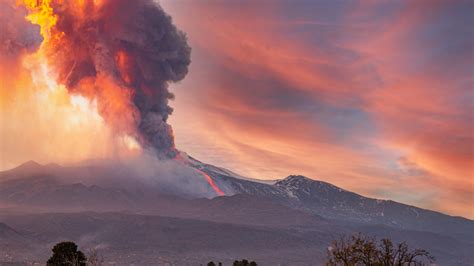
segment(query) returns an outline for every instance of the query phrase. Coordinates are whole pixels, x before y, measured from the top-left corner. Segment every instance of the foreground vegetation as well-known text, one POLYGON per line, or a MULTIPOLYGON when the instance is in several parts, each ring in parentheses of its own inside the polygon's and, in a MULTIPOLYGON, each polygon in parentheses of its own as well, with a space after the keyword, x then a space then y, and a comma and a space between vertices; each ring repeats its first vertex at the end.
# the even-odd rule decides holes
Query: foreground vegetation
MULTIPOLYGON (((232 266, 257 266, 257 263, 254 261, 249 262, 248 260, 244 259, 240 261, 238 260, 234 261, 232 266)), ((217 266, 212 260, 206 265, 209 266, 217 266)), ((219 261, 218 266, 223 266, 222 265, 221 261, 220 263, 219 261)))
MULTIPOLYGON (((381 239, 378 243, 375 238, 359 234, 348 237, 343 237, 339 240, 335 240, 328 249, 327 266, 334 266, 338 265, 349 266, 367 265, 374 266, 409 266, 428 265, 433 263, 435 259, 428 251, 421 249, 410 250, 406 242, 404 242, 394 245, 390 239, 381 239)), ((103 260, 94 249, 89 252, 87 257, 77 246, 74 242, 62 242, 55 245, 52 250, 54 252, 47 262, 47 266, 99 266, 103 265, 103 260)), ((244 259, 234 261, 232 266, 257 266, 257 262, 244 259)), ((206 266, 222 266, 222 262, 215 263, 211 260, 206 266)))
POLYGON ((331 266, 342 265, 347 266, 360 265, 383 266, 422 265, 430 265, 436 260, 428 251, 421 249, 410 250, 406 242, 403 242, 396 245, 389 239, 381 239, 379 243, 372 237, 365 236, 360 233, 349 238, 344 237, 338 240, 334 241, 328 249, 328 260, 326 265, 331 266))

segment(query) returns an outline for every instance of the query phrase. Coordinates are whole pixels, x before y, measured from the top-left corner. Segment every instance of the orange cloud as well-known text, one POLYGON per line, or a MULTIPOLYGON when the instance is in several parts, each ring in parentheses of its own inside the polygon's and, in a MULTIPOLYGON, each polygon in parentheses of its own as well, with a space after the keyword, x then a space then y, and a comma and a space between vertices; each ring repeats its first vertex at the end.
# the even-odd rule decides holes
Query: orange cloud
POLYGON ((342 5, 314 3, 302 6, 276 1, 271 4, 250 2, 238 5, 220 2, 186 3, 165 2, 164 7, 172 14, 178 25, 187 32, 194 52, 190 75, 177 89, 176 113, 172 119, 179 147, 204 160, 225 166, 257 178, 278 178, 288 174, 301 173, 314 178, 323 179, 367 195, 391 199, 473 218, 473 152, 472 77, 471 68, 473 40, 470 26, 472 6, 466 3, 451 4, 445 1, 391 2, 366 1, 342 5), (178 91, 180 86, 186 87, 187 93, 178 91), (400 163, 401 158, 409 163, 400 163))

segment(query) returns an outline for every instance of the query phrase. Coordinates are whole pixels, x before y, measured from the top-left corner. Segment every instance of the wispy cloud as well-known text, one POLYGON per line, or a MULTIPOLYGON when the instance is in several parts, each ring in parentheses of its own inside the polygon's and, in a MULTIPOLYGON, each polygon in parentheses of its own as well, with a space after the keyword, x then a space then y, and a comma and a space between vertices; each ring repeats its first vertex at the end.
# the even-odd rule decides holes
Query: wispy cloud
POLYGON ((469 1, 425 1, 303 2, 296 4, 285 1, 251 1, 240 3, 218 1, 194 2, 163 2, 180 27, 188 33, 193 50, 193 61, 188 78, 173 89, 177 94, 172 122, 176 132, 178 146, 203 160, 225 166, 257 178, 279 178, 286 174, 300 173, 319 179, 323 179, 370 196, 384 197, 473 218, 474 132, 474 101, 472 68, 474 33, 472 29, 474 4, 469 1))

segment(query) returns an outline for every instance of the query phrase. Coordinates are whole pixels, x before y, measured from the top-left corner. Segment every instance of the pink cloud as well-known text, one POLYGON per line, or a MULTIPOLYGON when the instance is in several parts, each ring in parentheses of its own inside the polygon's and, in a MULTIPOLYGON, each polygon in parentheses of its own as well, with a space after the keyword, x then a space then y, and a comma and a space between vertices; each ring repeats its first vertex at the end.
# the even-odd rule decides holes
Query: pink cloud
POLYGON ((312 177, 326 180, 369 196, 384 197, 473 218, 473 143, 472 87, 473 81, 471 68, 473 40, 465 35, 473 30, 462 19, 469 19, 473 7, 468 3, 450 4, 446 1, 392 2, 384 3, 367 1, 362 4, 351 4, 325 17, 325 6, 308 7, 308 15, 300 9, 291 16, 287 14, 297 7, 275 2, 271 5, 248 3, 241 5, 208 2, 204 3, 190 2, 188 6, 172 3, 165 4, 179 24, 188 34, 194 52, 190 75, 181 85, 189 92, 178 92, 174 125, 179 145, 182 138, 182 148, 211 163, 218 163, 257 178, 280 178, 287 174, 301 173, 312 177), (420 169, 417 175, 408 174, 399 163, 400 157, 420 169), (323 18, 310 19, 309 14, 315 10, 323 18), (190 144, 196 139, 201 140, 200 145, 190 144), (184 125, 192 123, 194 131, 184 125))

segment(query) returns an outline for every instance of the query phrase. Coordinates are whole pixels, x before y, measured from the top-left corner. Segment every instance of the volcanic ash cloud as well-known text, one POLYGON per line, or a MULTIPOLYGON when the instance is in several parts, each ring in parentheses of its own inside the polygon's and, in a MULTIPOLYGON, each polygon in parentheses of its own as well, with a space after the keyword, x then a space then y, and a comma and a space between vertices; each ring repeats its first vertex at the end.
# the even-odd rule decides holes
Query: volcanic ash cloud
POLYGON ((3 66, 8 64, 11 69, 13 63, 15 66, 21 55, 28 52, 32 52, 37 49, 42 41, 40 34, 40 30, 39 26, 31 24, 24 19, 27 14, 27 10, 23 7, 17 6, 13 0, 0 0, 0 57, 3 66))
POLYGON ((66 1, 53 0, 35 1, 25 0, 24 4, 30 12, 28 19, 34 24, 40 25, 44 40, 38 54, 44 57, 47 63, 57 75, 57 82, 65 85, 69 93, 77 94, 97 102, 98 112, 116 133, 134 137, 146 149, 153 149, 159 158, 174 158, 177 153, 174 144, 172 129, 167 122, 168 116, 173 112, 168 103, 173 97, 168 88, 169 83, 182 80, 188 72, 191 51, 184 33, 178 30, 172 23, 171 17, 166 14, 161 7, 151 0, 102 0, 66 1))

